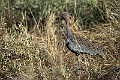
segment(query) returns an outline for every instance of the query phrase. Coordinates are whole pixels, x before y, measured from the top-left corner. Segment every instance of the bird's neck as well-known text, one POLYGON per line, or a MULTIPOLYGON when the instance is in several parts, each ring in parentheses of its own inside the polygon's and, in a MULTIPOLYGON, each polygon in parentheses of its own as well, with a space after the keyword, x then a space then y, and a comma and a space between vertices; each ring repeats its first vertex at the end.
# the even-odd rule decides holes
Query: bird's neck
POLYGON ((66 30, 67 34, 66 32, 67 38, 69 38, 73 35, 72 34, 69 27, 70 26, 70 22, 68 22, 70 21, 66 22, 67 29, 66 30))

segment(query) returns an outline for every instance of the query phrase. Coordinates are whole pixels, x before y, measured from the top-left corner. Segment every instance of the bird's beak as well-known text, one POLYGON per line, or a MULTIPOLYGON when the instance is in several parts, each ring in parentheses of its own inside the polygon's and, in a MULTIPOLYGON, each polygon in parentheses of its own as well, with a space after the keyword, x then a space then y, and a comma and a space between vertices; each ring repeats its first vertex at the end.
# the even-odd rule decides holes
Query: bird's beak
POLYGON ((62 14, 59 14, 60 17, 62 17, 62 14))
POLYGON ((59 16, 63 19, 64 19, 62 14, 59 14, 59 16))

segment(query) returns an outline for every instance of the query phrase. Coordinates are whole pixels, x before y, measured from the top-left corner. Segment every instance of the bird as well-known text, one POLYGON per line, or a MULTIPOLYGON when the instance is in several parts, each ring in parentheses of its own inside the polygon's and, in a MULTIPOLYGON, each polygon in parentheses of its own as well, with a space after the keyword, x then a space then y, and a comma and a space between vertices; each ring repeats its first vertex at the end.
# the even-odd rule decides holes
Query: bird
POLYGON ((77 36, 72 33, 69 27, 70 27, 71 20, 70 19, 70 15, 66 12, 63 13, 59 15, 64 19, 64 20, 66 24, 66 41, 65 42, 67 47, 71 52, 75 53, 76 57, 77 56, 81 53, 83 54, 86 53, 84 54, 94 55, 98 54, 102 56, 104 56, 104 54, 102 50, 93 43, 87 39, 80 36, 77 36))
MULTIPOLYGON (((80 36, 78 36, 72 33, 70 29, 70 25, 71 21, 70 19, 71 17, 68 12, 64 12, 60 14, 60 15, 65 22, 66 24, 66 38, 65 43, 67 47, 71 52, 75 53, 76 56, 79 56, 81 54, 88 54, 93 56, 94 55, 98 54, 102 56, 103 57, 104 57, 104 53, 100 48, 96 46, 97 45, 87 39, 80 36)), ((80 63, 78 59, 78 61, 78 66, 80 63)))

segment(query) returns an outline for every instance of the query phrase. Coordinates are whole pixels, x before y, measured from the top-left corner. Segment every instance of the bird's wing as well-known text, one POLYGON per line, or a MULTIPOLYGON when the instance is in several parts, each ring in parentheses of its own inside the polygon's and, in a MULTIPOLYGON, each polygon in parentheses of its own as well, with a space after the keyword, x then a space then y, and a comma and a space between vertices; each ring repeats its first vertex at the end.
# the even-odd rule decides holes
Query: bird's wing
POLYGON ((94 55, 99 54, 103 56, 103 54, 104 54, 102 50, 95 45, 95 44, 91 42, 87 39, 83 38, 79 36, 79 37, 74 36, 74 39, 72 39, 75 44, 78 44, 76 45, 78 52, 85 53, 92 55, 94 55))

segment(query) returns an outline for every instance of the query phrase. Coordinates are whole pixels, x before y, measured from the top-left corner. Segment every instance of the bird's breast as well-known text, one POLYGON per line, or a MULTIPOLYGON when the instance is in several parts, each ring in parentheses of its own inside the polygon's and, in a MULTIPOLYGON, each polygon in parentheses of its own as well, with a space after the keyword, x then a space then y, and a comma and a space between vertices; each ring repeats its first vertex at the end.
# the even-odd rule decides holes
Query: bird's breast
POLYGON ((74 43, 72 43, 70 39, 66 39, 66 45, 69 50, 74 53, 75 53, 79 52, 77 50, 77 46, 74 45, 74 43))

